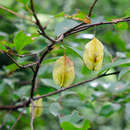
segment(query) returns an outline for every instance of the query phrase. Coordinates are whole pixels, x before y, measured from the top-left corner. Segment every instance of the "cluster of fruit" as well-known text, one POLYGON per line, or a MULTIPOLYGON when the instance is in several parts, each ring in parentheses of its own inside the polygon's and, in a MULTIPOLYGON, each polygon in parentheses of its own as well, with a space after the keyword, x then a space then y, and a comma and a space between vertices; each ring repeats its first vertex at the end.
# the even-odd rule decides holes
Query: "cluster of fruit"
MULTIPOLYGON (((73 80, 74 80, 75 74, 74 65, 71 59, 70 59, 65 55, 61 57, 56 61, 53 72, 53 79, 56 84, 62 87, 67 87, 72 84, 73 80)), ((103 51, 104 49, 102 48, 104 48, 102 43, 95 37, 90 41, 90 42, 86 44, 85 49, 83 56, 83 60, 85 64, 88 68, 89 69, 95 71, 97 71, 101 69, 103 60, 104 51, 103 51)))
MULTIPOLYGON (((67 87, 72 84, 73 80, 74 80, 75 76, 74 64, 71 59, 70 59, 65 55, 61 57, 56 61, 53 71, 53 79, 55 83, 61 87, 67 87)), ((95 37, 90 42, 86 44, 85 49, 83 56, 83 60, 85 64, 90 70, 97 71, 101 69, 103 60, 104 50, 103 44, 95 37)), ((39 117, 42 113, 43 109, 42 104, 42 99, 37 99, 39 100, 34 101, 33 105, 35 105, 32 107, 32 103, 31 105, 30 103, 30 112, 32 112, 32 110, 33 107, 34 116, 35 117, 39 117)))

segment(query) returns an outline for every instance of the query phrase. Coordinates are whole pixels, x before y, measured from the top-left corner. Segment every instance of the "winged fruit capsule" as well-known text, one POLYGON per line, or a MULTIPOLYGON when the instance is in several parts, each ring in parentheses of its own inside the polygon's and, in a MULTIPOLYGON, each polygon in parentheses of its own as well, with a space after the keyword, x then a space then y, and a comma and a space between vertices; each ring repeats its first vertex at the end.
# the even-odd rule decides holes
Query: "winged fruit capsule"
MULTIPOLYGON (((34 113, 34 117, 38 117, 42 115, 43 109, 43 105, 42 98, 39 99, 33 102, 33 107, 35 108, 32 108, 32 103, 31 105, 30 103, 30 113, 32 113, 32 109, 33 109, 34 113)), ((40 96, 41 95, 36 95, 36 97, 40 96)))
POLYGON ((88 68, 88 69, 92 70, 97 71, 101 69, 103 60, 104 52, 104 48, 102 43, 95 37, 90 41, 90 42, 86 44, 85 49, 83 56, 83 59, 85 64, 88 68))
POLYGON ((66 87, 72 84, 73 81, 75 77, 75 73, 74 66, 73 62, 68 57, 64 55, 65 56, 60 57, 56 62, 53 70, 53 79, 56 84, 62 87, 66 87))

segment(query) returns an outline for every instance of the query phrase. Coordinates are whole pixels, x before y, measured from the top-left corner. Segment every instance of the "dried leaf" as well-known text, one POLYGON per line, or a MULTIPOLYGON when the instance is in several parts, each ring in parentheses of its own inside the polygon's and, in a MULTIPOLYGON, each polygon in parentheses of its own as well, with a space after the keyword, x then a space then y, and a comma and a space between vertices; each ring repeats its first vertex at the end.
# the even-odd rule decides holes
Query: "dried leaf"
POLYGON ((82 22, 90 24, 91 23, 91 19, 84 13, 79 10, 76 10, 76 14, 74 14, 71 16, 66 14, 65 16, 68 18, 70 18, 78 21, 82 21, 82 22))
MULTIPOLYGON (((43 107, 42 98, 39 99, 35 101, 34 102, 34 117, 38 117, 42 115, 43 109, 43 107)), ((30 104, 30 113, 32 113, 32 104, 30 104)), ((36 95, 36 97, 37 97, 41 95, 36 95)))
POLYGON ((61 57, 56 61, 53 72, 53 79, 56 84, 62 87, 66 87, 72 84, 73 81, 75 76, 74 65, 72 61, 66 56, 63 56, 61 57))
POLYGON ((103 52, 104 48, 102 44, 98 39, 95 38, 93 39, 88 43, 86 44, 85 49, 83 56, 84 63, 85 63, 87 67, 91 70, 93 70, 97 71, 101 69, 103 60, 104 50, 103 52))

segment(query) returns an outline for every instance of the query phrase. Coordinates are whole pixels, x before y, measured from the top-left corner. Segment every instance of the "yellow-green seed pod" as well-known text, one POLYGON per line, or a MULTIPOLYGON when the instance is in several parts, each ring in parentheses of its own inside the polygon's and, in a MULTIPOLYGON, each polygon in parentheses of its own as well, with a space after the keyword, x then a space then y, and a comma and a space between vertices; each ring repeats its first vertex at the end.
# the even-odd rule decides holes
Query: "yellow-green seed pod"
POLYGON ((75 76, 74 65, 72 61, 66 56, 64 56, 60 57, 56 62, 53 70, 53 79, 56 84, 62 87, 66 87, 72 84, 73 81, 75 76))
MULTIPOLYGON (((34 110, 34 118, 37 117, 41 116, 43 111, 43 107, 42 98, 39 99, 33 102, 34 110)), ((30 113, 32 113, 32 104, 30 104, 30 113)), ((37 97, 41 95, 36 95, 36 97, 37 97)))
POLYGON ((88 68, 88 69, 96 71, 100 70, 102 66, 104 52, 104 48, 102 43, 95 37, 96 38, 93 38, 90 42, 86 44, 85 49, 83 56, 84 63, 85 63, 88 68))

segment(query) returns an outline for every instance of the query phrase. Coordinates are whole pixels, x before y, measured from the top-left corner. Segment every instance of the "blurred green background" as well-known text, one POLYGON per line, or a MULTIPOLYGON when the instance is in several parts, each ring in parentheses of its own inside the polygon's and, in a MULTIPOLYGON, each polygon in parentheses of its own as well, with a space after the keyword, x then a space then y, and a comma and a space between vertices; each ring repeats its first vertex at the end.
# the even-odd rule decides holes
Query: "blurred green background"
MULTIPOLYGON (((54 95, 43 99, 43 108, 44 110, 42 116, 34 120, 34 124, 35 130, 64 130, 80 130, 87 130, 88 127, 91 130, 130 130, 130 71, 128 61, 130 57, 130 24, 125 22, 126 23, 120 23, 116 25, 105 25, 94 27, 82 32, 70 36, 64 39, 64 44, 66 45, 59 44, 48 54, 40 69, 38 77, 38 86, 35 94, 39 94, 42 95, 60 88, 54 84, 52 77, 52 72, 54 63, 59 57, 64 55, 64 49, 67 56, 72 59, 75 65, 76 79, 75 77, 74 83, 94 77, 98 72, 92 72, 85 67, 82 58, 85 44, 90 41, 94 35, 105 45, 103 67, 101 73, 107 70, 110 72, 121 70, 119 76, 114 75, 112 76, 102 78, 81 86, 66 91, 61 94, 54 95), (62 98, 61 105, 60 107, 59 100, 60 95, 62 98), (108 69, 104 69, 106 65, 108 69)), ((33 74, 30 69, 22 70, 16 69, 16 67, 8 57, 1 53, 0 56, 0 105, 6 105, 20 102, 28 98, 31 86, 30 84, 33 74)), ((62 12, 71 15, 75 13, 77 9, 87 14, 94 0, 34 0, 35 9, 40 20, 43 25, 50 19, 51 19, 47 27, 47 32, 50 36, 55 38, 57 33, 63 29, 59 27, 59 23, 65 20, 66 18, 56 15, 62 12)), ((38 28, 32 23, 16 16, 0 8, 0 41, 5 41, 12 43, 17 33, 22 30, 26 35, 37 33, 38 28)), ((92 23, 107 21, 117 18, 130 17, 130 7, 129 9, 130 1, 128 0, 98 0, 92 14, 92 23)), ((29 12, 30 5, 28 0, 1 0, 0 5, 10 9, 27 17, 33 16, 29 12)), ((22 109, 8 113, 8 111, 0 111, 0 129, 5 130, 10 129, 14 123, 22 109), (2 125, 4 121, 6 123, 2 125)), ((44 49, 49 43, 46 39, 41 36, 37 36, 33 43, 25 47, 21 54, 30 53, 37 53, 44 49)), ((28 109, 25 109, 22 117, 15 126, 14 130, 30 130, 30 121, 31 117, 28 109)), ((37 60, 34 58, 28 57, 22 58, 14 57, 18 63, 31 62, 37 60)), ((22 40, 18 42, 22 44, 22 40)))

